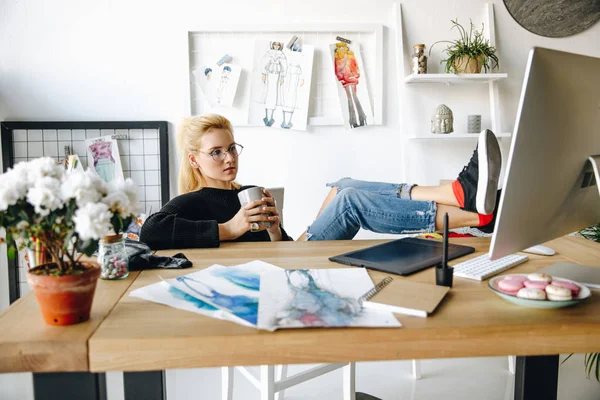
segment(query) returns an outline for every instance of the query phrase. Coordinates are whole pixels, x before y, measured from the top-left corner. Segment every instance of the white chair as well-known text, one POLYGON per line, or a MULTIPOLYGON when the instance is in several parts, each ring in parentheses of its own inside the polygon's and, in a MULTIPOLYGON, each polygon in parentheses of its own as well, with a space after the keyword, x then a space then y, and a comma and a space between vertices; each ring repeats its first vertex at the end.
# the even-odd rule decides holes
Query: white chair
POLYGON ((260 365, 260 378, 258 379, 254 376, 244 367, 222 367, 222 400, 233 400, 234 369, 236 369, 256 387, 260 392, 260 400, 283 400, 284 396, 284 391, 289 388, 338 369, 343 368, 343 400, 355 400, 355 362, 350 363, 324 364, 296 374, 287 378, 287 365, 278 365, 277 367, 270 365, 260 365))
MULTIPOLYGON (((344 400, 355 400, 355 363, 340 363, 336 364, 324 364, 296 374, 287 378, 287 365, 278 365, 277 367, 270 365, 260 365, 260 378, 258 379, 254 376, 244 367, 239 366, 233 367, 222 367, 222 400, 233 400, 234 371, 236 369, 260 391, 260 396, 261 400, 283 400, 285 390, 289 388, 338 369, 343 368, 343 374, 344 400)), ((282 226, 283 224, 284 188, 279 187, 267 189, 272 195, 276 202, 276 207, 279 212, 282 226)))

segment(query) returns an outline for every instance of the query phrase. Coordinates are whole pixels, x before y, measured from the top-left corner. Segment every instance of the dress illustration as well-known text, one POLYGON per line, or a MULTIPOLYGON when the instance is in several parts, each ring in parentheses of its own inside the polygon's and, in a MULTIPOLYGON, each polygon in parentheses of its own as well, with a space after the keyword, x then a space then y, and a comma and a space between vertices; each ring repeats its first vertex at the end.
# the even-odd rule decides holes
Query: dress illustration
POLYGON ((278 321, 275 325, 284 327, 313 326, 348 326, 361 311, 361 307, 356 299, 342 297, 323 288, 318 286, 309 270, 287 270, 286 273, 288 285, 294 294, 291 302, 285 309, 278 312, 276 316, 278 321))
POLYGON ((110 142, 99 141, 90 145, 89 149, 92 155, 94 168, 98 175, 106 182, 110 182, 114 180, 115 166, 116 161, 113 157, 112 150, 112 143, 110 142))
POLYGON ((298 88, 304 85, 304 80, 302 77, 302 71, 299 64, 290 64, 287 73, 283 82, 281 91, 282 97, 281 106, 282 104, 283 120, 281 127, 285 129, 289 129, 293 127, 292 121, 292 117, 297 105, 298 88))
POLYGON ((360 73, 357 61, 354 52, 348 48, 347 43, 337 42, 334 56, 334 63, 336 76, 338 80, 344 88, 347 97, 349 114, 349 123, 350 127, 354 128, 367 125, 367 117, 362 107, 359 99, 357 95, 357 86, 359 82, 360 73))
POLYGON ((224 92, 228 82, 230 78, 231 71, 231 67, 228 66, 224 66, 221 75, 221 79, 218 86, 216 93, 216 95, 217 103, 221 104, 223 97, 223 92, 224 92))
POLYGON ((263 82, 266 86, 265 95, 263 101, 265 109, 265 116, 263 120, 265 126, 272 126, 274 122, 273 115, 276 108, 281 102, 282 86, 288 67, 286 57, 282 50, 284 45, 280 42, 271 42, 270 49, 263 57, 261 65, 263 66, 262 75, 263 82))

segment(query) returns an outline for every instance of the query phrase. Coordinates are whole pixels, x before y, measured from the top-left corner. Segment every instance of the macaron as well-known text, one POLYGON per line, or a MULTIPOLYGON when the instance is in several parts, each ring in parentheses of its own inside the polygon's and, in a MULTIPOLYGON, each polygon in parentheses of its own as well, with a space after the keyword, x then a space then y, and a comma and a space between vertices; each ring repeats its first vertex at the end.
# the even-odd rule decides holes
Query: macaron
POLYGON ((549 286, 549 282, 543 281, 535 281, 525 280, 523 283, 524 286, 528 288, 535 288, 543 290, 545 289, 548 284, 549 286))
POLYGON ((572 298, 571 290, 567 288, 553 285, 554 284, 549 284, 545 289, 548 299, 554 301, 562 301, 571 300, 572 298))
POLYGON ((578 296, 581 289, 580 286, 572 282, 562 281, 553 280, 552 283, 553 286, 563 287, 568 289, 570 290, 573 297, 577 297, 578 296))
POLYGON ((529 288, 525 287, 525 288, 520 289, 517 294, 517 297, 526 299, 541 300, 545 300, 546 298, 546 292, 543 290, 536 288, 529 288))
POLYGON ((523 275, 507 275, 501 280, 508 280, 512 281, 521 282, 521 283, 528 279, 527 278, 527 277, 523 275))
POLYGON ((548 282, 548 283, 552 281, 552 277, 546 274, 542 273, 532 273, 533 274, 529 274, 527 277, 529 281, 537 281, 548 282))
POLYGON ((516 280, 508 279, 503 279, 498 282, 498 287, 504 292, 511 292, 508 294, 511 294, 516 295, 516 291, 517 293, 522 287, 523 289, 523 283, 516 280))

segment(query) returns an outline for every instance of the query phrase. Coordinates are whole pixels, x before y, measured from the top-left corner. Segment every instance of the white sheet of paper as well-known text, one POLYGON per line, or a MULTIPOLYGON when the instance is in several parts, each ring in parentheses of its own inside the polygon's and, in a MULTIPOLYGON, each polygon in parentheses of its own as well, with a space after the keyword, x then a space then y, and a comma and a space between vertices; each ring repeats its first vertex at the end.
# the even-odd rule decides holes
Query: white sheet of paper
POLYGON ((344 122, 344 126, 348 129, 371 125, 375 122, 369 96, 366 76, 360 50, 360 45, 355 43, 349 44, 339 42, 330 45, 331 57, 333 61, 333 71, 338 82, 337 87, 339 100, 344 122))
POLYGON ((325 327, 400 327, 401 325, 392 313, 365 309, 361 309, 357 299, 373 287, 373 283, 365 269, 361 268, 342 268, 338 269, 289 270, 277 270, 264 273, 261 277, 261 285, 258 318, 258 327, 271 331, 282 328, 325 327))
POLYGON ((248 118, 248 124, 255 126, 265 126, 277 129, 290 129, 306 131, 307 126, 313 62, 315 48, 311 45, 302 45, 302 51, 292 51, 283 46, 283 42, 273 42, 265 40, 257 40, 255 44, 254 63, 251 79, 251 88, 248 118), (283 47, 274 44, 280 43, 283 47))
POLYGON ((88 168, 95 172, 106 182, 110 182, 114 180, 124 180, 124 176, 117 141, 109 135, 88 139, 86 141, 87 162, 88 168))

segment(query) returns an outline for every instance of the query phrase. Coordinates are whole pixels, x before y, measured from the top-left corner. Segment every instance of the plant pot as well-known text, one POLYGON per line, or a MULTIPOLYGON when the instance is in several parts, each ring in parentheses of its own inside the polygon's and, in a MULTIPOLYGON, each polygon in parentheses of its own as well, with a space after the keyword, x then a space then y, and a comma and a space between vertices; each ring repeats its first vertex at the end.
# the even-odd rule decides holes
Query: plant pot
POLYGON ((486 58, 482 55, 474 57, 464 56, 459 58, 454 61, 452 65, 454 69, 457 74, 464 73, 480 73, 482 68, 483 62, 486 58))
POLYGON ((46 323, 52 325, 69 325, 87 321, 90 317, 90 313, 97 282, 101 272, 99 264, 94 262, 83 263, 89 269, 83 274, 58 276, 48 275, 36 275, 31 272, 45 267, 51 264, 44 264, 27 272, 27 281, 34 292, 43 317, 46 323))

